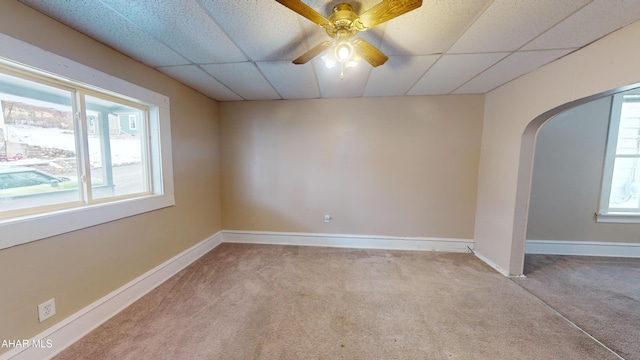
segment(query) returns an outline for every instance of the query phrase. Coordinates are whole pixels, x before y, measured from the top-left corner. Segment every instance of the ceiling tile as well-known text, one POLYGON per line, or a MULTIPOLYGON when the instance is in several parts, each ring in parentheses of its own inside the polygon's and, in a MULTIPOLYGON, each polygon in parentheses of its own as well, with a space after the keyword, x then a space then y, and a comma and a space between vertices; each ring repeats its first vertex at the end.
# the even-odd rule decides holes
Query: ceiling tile
POLYGON ((427 70, 439 57, 439 55, 429 55, 425 56, 390 56, 387 62, 382 66, 374 68, 371 73, 364 92, 364 96, 400 96, 405 94, 422 76, 427 70))
POLYGON ((410 90, 407 95, 424 95, 447 94, 454 90, 501 59, 508 55, 508 53, 493 53, 489 54, 444 55, 428 71, 410 90))
POLYGON ((448 0, 446 1, 425 1, 421 7, 406 14, 396 20, 390 21, 387 26, 381 50, 388 55, 425 55, 442 53, 446 52, 463 33, 472 22, 492 0, 448 0))
POLYGON ((514 0, 495 0, 491 5, 475 22, 450 49, 449 53, 465 53, 513 51, 523 46, 529 41, 548 29, 591 0, 538 0, 534 1, 514 0))
POLYGON ((299 15, 273 0, 240 0, 232 1, 200 0, 202 5, 216 22, 253 61, 279 59, 290 56, 291 52, 304 47, 299 45, 303 42, 303 31, 297 19, 299 15))
POLYGON ((271 62, 260 62, 256 63, 266 78, 275 88, 282 97, 286 99, 319 98, 320 94, 312 64, 308 63, 303 65, 295 65, 288 61, 275 61, 271 62))
POLYGON ((640 1, 604 0, 596 0, 537 38, 523 48, 527 50, 571 48, 581 47, 590 43, 596 39, 598 39, 609 33, 629 24, 640 18, 640 1))
POLYGON ((271 85, 263 76, 257 67, 253 63, 246 62, 242 63, 212 64, 201 65, 202 68, 243 98, 247 100, 257 100, 280 99, 281 97, 274 89, 271 85))
POLYGON ((160 67, 158 70, 178 80, 196 90, 216 100, 222 101, 243 100, 240 96, 236 94, 224 85, 195 65, 160 67))
POLYGON ((26 5, 35 7, 57 20, 133 58, 150 66, 182 65, 189 64, 187 60, 162 43, 145 33, 133 24, 100 2, 88 2, 84 0, 53 1, 43 0, 22 0, 26 5))
MULTIPOLYGON (((485 92, 526 73, 640 18, 640 0, 428 0, 419 8, 357 35, 390 57, 387 63, 375 69, 365 62, 354 69, 345 71, 345 79, 341 81, 339 68, 327 69, 319 58, 298 67, 290 62, 321 42, 330 39, 323 28, 273 0, 167 0, 17 0, 76 29, 137 60, 154 67, 217 100, 380 96, 421 95, 485 92)), ((332 13, 334 6, 347 0, 301 0, 326 18, 332 13)), ((356 14, 362 14, 383 0, 355 0, 351 3, 356 14)))
POLYGON ((530 51, 513 53, 459 88, 453 92, 457 94, 484 93, 492 90, 501 85, 534 70, 567 54, 574 50, 564 49, 560 50, 530 51))
POLYGON ((368 63, 362 61, 356 67, 344 69, 343 74, 343 79, 341 79, 341 70, 339 65, 329 69, 327 68, 322 60, 316 60, 312 62, 316 73, 319 85, 321 97, 326 98, 335 98, 342 97, 346 98, 353 97, 361 97, 363 93, 369 74, 372 68, 368 63))
POLYGON ((179 53, 194 63, 204 63, 246 61, 246 57, 196 2, 187 0, 154 1, 109 0, 108 5, 140 28, 179 53))

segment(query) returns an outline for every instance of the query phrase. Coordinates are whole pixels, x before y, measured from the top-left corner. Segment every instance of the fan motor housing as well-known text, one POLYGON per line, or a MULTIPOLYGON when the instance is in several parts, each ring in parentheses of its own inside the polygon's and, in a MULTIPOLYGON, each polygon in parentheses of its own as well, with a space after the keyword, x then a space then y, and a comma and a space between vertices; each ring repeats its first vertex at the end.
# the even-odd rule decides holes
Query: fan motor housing
POLYGON ((355 26, 355 22, 360 18, 352 9, 351 5, 344 3, 334 6, 334 12, 329 16, 328 20, 335 26, 326 28, 327 34, 334 39, 349 38, 355 35, 359 31, 355 26))

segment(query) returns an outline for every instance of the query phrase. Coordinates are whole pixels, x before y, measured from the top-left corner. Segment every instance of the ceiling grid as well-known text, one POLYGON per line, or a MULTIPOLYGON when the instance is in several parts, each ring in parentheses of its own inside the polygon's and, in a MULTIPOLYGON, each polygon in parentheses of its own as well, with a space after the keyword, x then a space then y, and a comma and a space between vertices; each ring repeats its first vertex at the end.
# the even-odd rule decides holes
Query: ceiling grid
MULTIPOLYGON (((640 19, 640 0, 423 0, 422 6, 357 35, 388 56, 386 64, 375 67, 364 61, 345 72, 341 81, 339 69, 327 69, 319 56, 302 65, 293 65, 292 61, 329 37, 322 28, 274 0, 176 0, 168 1, 146 0, 95 0, 90 3, 85 0, 18 0, 23 3, 219 101, 387 96, 405 96, 485 93, 568 54, 620 28, 640 19)), ((304 4, 327 18, 339 3, 349 3, 357 14, 362 14, 383 0, 303 0, 304 4)))

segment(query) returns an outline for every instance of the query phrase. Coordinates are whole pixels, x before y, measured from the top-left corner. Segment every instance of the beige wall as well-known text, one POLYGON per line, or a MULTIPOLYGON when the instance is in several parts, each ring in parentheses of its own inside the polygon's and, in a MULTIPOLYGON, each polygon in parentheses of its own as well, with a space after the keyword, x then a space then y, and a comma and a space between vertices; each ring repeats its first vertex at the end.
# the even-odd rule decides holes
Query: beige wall
MULTIPOLYGON (((221 229, 220 207, 217 103, 163 75, 112 50, 12 0, 3 0, 0 12, 0 32, 145 87, 171 98, 171 122, 176 206, 15 247, 0 251, 0 339, 28 339, 195 244, 214 234, 221 229), (37 304, 56 297, 57 315, 40 324, 37 318, 37 304)), ((4 347, 0 353, 7 351, 4 347)))
POLYGON ((626 224, 596 223, 594 214, 598 208, 605 150, 611 103, 611 96, 572 109, 560 114, 544 124, 537 137, 532 182, 530 206, 527 228, 527 239, 544 240, 615 242, 639 243, 640 224, 626 224))
POLYGON ((542 114, 566 103, 623 86, 640 82, 640 68, 637 63, 640 53, 637 40, 640 36, 640 22, 636 22, 580 50, 496 89, 486 95, 478 189, 478 201, 475 230, 476 251, 507 273, 522 274, 531 167, 533 152, 533 139, 538 126, 549 117, 537 118, 542 114), (526 126, 535 119, 535 123, 525 131, 526 126))
POLYGON ((477 178, 484 95, 467 96, 452 96, 334 99, 221 103, 221 131, 223 228, 246 230, 456 238, 472 239, 473 235, 477 178), (328 223, 322 222, 324 214, 330 214, 334 219, 328 223))

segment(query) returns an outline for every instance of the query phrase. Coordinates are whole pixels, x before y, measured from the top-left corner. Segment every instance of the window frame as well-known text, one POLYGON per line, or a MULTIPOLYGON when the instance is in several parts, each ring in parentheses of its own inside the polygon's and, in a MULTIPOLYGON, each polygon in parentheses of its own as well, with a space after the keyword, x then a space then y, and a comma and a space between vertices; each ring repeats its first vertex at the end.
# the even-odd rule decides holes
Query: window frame
MULTIPOLYGON (((629 92, 614 94, 612 97, 611 107, 605 152, 598 211, 596 213, 596 222, 607 223, 640 223, 640 208, 627 210, 618 208, 609 208, 615 161, 618 156, 617 149, 620 123, 622 112, 622 106, 624 102, 624 96, 629 92)), ((632 91, 637 94, 637 89, 632 91)), ((640 155, 634 157, 640 158, 640 155)))
POLYGON ((149 109, 148 131, 149 161, 151 170, 150 181, 153 186, 151 194, 61 209, 53 209, 47 212, 8 218, 0 220, 0 249, 14 246, 136 215, 175 205, 174 193, 170 122, 170 100, 166 96, 95 69, 0 33, 0 63, 28 72, 55 79, 76 86, 81 86, 87 90, 142 104, 149 109))

